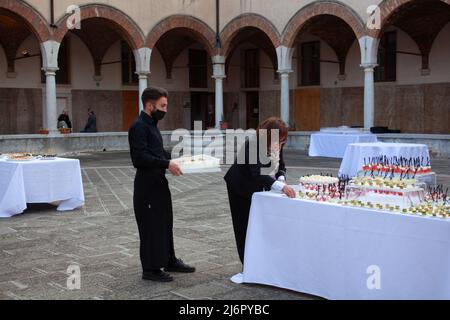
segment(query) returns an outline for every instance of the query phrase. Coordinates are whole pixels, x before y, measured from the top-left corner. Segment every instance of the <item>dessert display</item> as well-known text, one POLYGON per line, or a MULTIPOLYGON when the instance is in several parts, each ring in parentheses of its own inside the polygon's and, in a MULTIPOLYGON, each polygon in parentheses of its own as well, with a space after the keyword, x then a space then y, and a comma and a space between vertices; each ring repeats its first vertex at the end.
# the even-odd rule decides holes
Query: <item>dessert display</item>
POLYGON ((450 202, 447 197, 448 191, 448 187, 445 191, 442 186, 427 188, 425 184, 418 181, 418 179, 392 176, 388 177, 374 175, 349 179, 346 177, 342 177, 331 179, 333 177, 320 175, 321 176, 314 176, 302 177, 298 194, 299 199, 322 202, 334 203, 340 205, 356 207, 384 211, 393 212, 439 218, 450 218, 450 202), (320 184, 319 181, 326 182, 333 182, 326 184, 320 184))
POLYGON ((370 208, 370 204, 377 204, 382 206, 391 205, 395 208, 402 209, 418 204, 424 201, 425 197, 425 189, 414 179, 391 179, 366 177, 360 178, 360 177, 352 180, 347 187, 345 191, 347 200, 356 200, 366 202, 370 208))
POLYGON ((221 171, 220 166, 220 159, 216 158, 206 155, 197 155, 193 156, 186 156, 172 160, 179 165, 183 173, 187 174, 192 173, 200 173, 219 172, 221 171))
POLYGON ((349 179, 343 176, 338 178, 330 175, 311 175, 300 178, 300 190, 298 195, 301 199, 305 199, 318 201, 323 202, 337 202, 342 199, 345 189, 345 187, 348 183, 349 179))
POLYGON ((404 209, 401 213, 408 214, 412 214, 425 216, 439 218, 450 218, 450 204, 442 202, 443 203, 437 203, 427 202, 412 207, 408 209, 404 209))
POLYGON ((385 156, 381 156, 367 159, 364 159, 364 164, 362 171, 365 176, 369 174, 373 176, 382 176, 386 177, 388 176, 404 178, 405 177, 415 177, 432 173, 430 162, 430 159, 418 158, 411 158, 409 159, 401 157, 399 158, 395 157, 389 158, 385 156))

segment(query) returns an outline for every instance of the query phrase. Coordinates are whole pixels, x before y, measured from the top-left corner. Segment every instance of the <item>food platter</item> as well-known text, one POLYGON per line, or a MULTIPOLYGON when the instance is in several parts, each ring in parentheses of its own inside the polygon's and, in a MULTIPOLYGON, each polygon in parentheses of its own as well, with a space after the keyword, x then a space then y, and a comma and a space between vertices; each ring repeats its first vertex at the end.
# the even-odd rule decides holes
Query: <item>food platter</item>
POLYGON ((36 159, 32 154, 26 153, 17 153, 13 154, 10 154, 6 155, 6 161, 17 162, 19 162, 32 161, 36 159))
POLYGON ((220 159, 216 158, 206 155, 198 155, 194 156, 186 156, 172 160, 179 165, 181 169, 184 174, 205 173, 221 172, 220 163, 220 159))
POLYGON ((26 162, 36 160, 55 160, 57 159, 57 155, 53 154, 41 154, 21 153, 12 153, 10 154, 1 154, 0 156, 0 160, 12 162, 26 162))

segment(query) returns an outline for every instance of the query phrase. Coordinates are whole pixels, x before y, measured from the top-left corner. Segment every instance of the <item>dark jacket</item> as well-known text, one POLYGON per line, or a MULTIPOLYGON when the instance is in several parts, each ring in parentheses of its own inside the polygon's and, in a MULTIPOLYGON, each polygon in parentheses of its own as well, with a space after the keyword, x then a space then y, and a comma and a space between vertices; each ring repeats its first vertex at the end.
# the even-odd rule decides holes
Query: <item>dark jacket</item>
POLYGON ((170 154, 164 150, 162 137, 157 126, 157 122, 142 111, 138 118, 129 130, 129 139, 130 151, 133 164, 137 170, 134 185, 133 203, 140 236, 140 256, 144 272, 165 267, 175 258, 173 239, 173 210, 170 190, 165 174, 170 162, 170 154))
POLYGON ((94 114, 90 114, 87 123, 85 127, 81 132, 86 133, 96 133, 97 131, 97 124, 96 115, 94 114))
POLYGON ((224 177, 228 187, 235 193, 245 198, 251 198, 254 192, 270 191, 273 184, 280 176, 286 176, 286 170, 283 155, 283 150, 280 151, 280 156, 279 169, 276 175, 276 179, 268 175, 261 174, 262 168, 270 168, 272 163, 262 164, 259 158, 259 151, 256 163, 252 164, 251 165, 249 155, 250 147, 250 143, 248 139, 239 152, 245 152, 245 164, 238 164, 239 155, 235 162, 224 177))
POLYGON ((64 114, 61 114, 58 119, 58 122, 64 121, 67 124, 68 128, 72 129, 72 124, 68 115, 64 114))
POLYGON ((171 158, 171 154, 164 150, 162 136, 157 126, 157 122, 143 111, 141 114, 129 130, 129 139, 130 151, 133 164, 136 169, 141 170, 163 173, 168 169, 171 158))

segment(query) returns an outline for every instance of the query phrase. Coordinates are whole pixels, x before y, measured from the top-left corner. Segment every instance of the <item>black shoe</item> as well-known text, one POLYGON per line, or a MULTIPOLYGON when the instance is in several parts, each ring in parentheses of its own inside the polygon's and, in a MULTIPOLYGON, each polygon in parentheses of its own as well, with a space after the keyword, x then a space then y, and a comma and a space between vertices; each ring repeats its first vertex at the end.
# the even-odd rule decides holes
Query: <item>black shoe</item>
POLYGON ((177 259, 175 263, 169 265, 168 267, 164 268, 164 271, 169 272, 188 273, 193 273, 197 270, 195 268, 187 265, 180 259, 177 259))
POLYGON ((174 280, 172 276, 160 270, 155 270, 157 271, 145 272, 143 273, 143 277, 142 275, 143 280, 147 280, 159 282, 171 282, 174 280))

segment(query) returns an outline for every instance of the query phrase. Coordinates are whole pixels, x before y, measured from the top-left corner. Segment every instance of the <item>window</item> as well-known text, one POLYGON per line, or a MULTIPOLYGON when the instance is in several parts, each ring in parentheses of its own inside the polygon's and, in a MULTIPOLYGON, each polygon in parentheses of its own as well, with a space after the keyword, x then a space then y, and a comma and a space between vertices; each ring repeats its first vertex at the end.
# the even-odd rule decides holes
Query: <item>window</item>
POLYGON ((207 52, 204 50, 199 50, 189 49, 189 86, 192 88, 207 88, 208 84, 207 83, 207 52))
MULTIPOLYGON (((71 83, 70 78, 70 44, 69 37, 65 37, 60 46, 58 56, 58 66, 59 70, 56 73, 56 84, 67 85, 71 83)), ((46 84, 46 79, 45 72, 41 72, 41 82, 46 84)))
POLYGON ((310 42, 302 43, 299 51, 301 52, 301 62, 299 65, 301 69, 299 70, 300 82, 299 80, 301 86, 307 86, 320 85, 320 41, 310 42))
POLYGON ((122 76, 122 83, 125 85, 133 85, 138 84, 139 79, 136 73, 136 64, 134 55, 131 49, 126 41, 121 41, 121 54, 122 76))
POLYGON ((396 81, 396 77, 397 53, 396 55, 397 47, 397 35, 395 31, 393 32, 388 32, 383 35, 381 39, 378 54, 378 60, 379 66, 375 68, 375 81, 379 82, 392 81, 396 81))
POLYGON ((249 49, 244 51, 244 88, 259 88, 260 84, 260 54, 259 49, 249 49))

